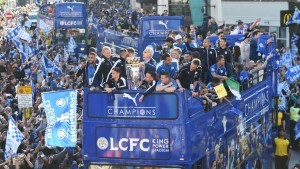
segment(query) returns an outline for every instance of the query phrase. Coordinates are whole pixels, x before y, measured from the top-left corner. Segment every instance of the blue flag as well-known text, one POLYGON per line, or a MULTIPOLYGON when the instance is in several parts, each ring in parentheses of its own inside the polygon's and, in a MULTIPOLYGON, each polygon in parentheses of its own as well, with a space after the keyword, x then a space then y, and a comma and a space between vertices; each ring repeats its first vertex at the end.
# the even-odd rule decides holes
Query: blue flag
POLYGON ((281 57, 279 65, 279 67, 283 67, 284 65, 288 68, 292 67, 293 66, 292 63, 292 56, 290 50, 288 50, 282 54, 281 57))
POLYGON ((294 128, 295 134, 295 139, 296 141, 299 137, 300 139, 300 121, 298 121, 294 128))
POLYGON ((288 82, 288 83, 292 83, 300 78, 300 65, 299 65, 292 67, 288 68, 286 73, 285 75, 288 82))
POLYGON ((73 37, 71 36, 69 41, 68 44, 68 49, 69 53, 74 53, 76 48, 77 48, 77 45, 73 37))
POLYGON ((16 47, 20 53, 21 52, 25 49, 22 48, 24 48, 22 43, 17 39, 14 39, 13 42, 15 43, 16 47))
POLYGON ((77 142, 77 130, 76 126, 77 122, 76 116, 77 100, 77 90, 64 90, 66 91, 52 92, 46 92, 42 93, 42 98, 45 111, 47 118, 47 126, 45 136, 45 146, 71 147, 75 147, 77 142))
POLYGON ((295 23, 295 24, 299 24, 300 22, 300 13, 299 9, 295 6, 295 10, 292 17, 290 17, 290 19, 284 24, 289 25, 295 23))
POLYGON ((257 52, 264 53, 266 50, 266 40, 262 38, 259 38, 257 44, 257 52))
POLYGON ((54 67, 54 65, 50 59, 48 58, 47 57, 44 53, 42 56, 42 67, 44 74, 53 73, 54 67))
POLYGON ((17 25, 15 28, 11 29, 8 30, 7 34, 9 39, 13 39, 18 36, 20 29, 17 25))
POLYGON ((40 20, 37 26, 39 28, 43 31, 43 32, 48 33, 51 31, 50 26, 46 24, 43 20, 40 20))
POLYGON ((13 158, 16 154, 19 146, 20 145, 24 138, 24 136, 21 132, 17 127, 15 122, 13 118, 10 116, 9 120, 9 124, 7 132, 6 142, 5 149, 5 158, 6 160, 9 156, 11 148, 12 150, 12 156, 13 158))
POLYGON ((42 70, 44 74, 44 75, 48 75, 48 73, 55 73, 55 77, 60 77, 62 74, 62 70, 56 65, 48 58, 47 58, 45 54, 43 52, 42 59, 42 70))

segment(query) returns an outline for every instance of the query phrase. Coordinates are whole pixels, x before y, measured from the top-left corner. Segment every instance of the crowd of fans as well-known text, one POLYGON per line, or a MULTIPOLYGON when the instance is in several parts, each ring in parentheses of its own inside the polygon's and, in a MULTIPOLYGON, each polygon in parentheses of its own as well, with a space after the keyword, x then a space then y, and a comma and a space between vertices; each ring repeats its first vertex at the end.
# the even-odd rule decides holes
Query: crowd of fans
MULTIPOLYGON (((33 30, 28 30, 32 36, 32 42, 29 43, 35 54, 23 61, 19 51, 17 50, 16 45, 7 39, 7 30, 15 26, 21 15, 26 21, 26 14, 33 10, 33 6, 27 6, 13 12, 15 17, 9 20, 2 15, 0 19, 1 23, 0 31, 1 35, 0 84, 1 95, 0 100, 0 168, 34 168, 38 169, 47 168, 82 168, 81 140, 82 130, 81 124, 82 112, 82 89, 88 86, 91 90, 100 89, 110 93, 116 90, 131 89, 135 87, 128 78, 128 73, 125 65, 135 60, 134 49, 130 48, 121 50, 118 57, 113 57, 109 47, 103 47, 102 51, 98 51, 94 48, 90 48, 88 60, 74 60, 71 65, 69 60, 62 58, 65 49, 53 43, 51 34, 46 36, 36 35, 33 30), (78 89, 77 123, 78 139, 76 148, 45 147, 44 142, 46 123, 46 117, 41 97, 41 92, 61 90, 66 89, 78 89), (15 120, 18 127, 25 137, 15 156, 11 153, 9 158, 5 160, 4 156, 8 123, 10 117, 15 120), (25 117, 25 109, 18 108, 16 88, 25 85, 32 86, 34 103, 30 116, 25 117), (41 51, 45 52, 47 57, 53 61, 62 71, 62 75, 51 73, 44 74, 43 69, 41 51)), ((171 32, 165 40, 166 51, 159 60, 153 59, 154 50, 148 46, 143 53, 143 58, 139 65, 144 73, 136 87, 145 91, 138 101, 143 102, 152 91, 169 92, 180 91, 202 99, 204 109, 208 110, 225 100, 229 101, 225 98, 221 99, 217 97, 214 87, 225 82, 226 78, 231 78, 239 82, 243 90, 260 82, 266 77, 266 68, 272 56, 265 56, 257 50, 257 40, 261 33, 259 26, 260 19, 255 20, 250 26, 240 21, 234 27, 218 26, 213 17, 209 17, 200 28, 193 25, 178 28, 178 32, 171 32), (244 38, 241 43, 235 46, 229 46, 224 35, 243 34, 244 38), (219 38, 213 45, 207 36, 219 36, 219 38)), ((108 0, 102 1, 95 0, 90 7, 93 22, 103 27, 121 31, 125 33, 138 33, 139 18, 143 16, 158 15, 155 11, 148 11, 132 7, 129 0, 119 1, 108 0)), ((289 88, 296 89, 286 94, 293 98, 289 106, 300 109, 299 80, 289 88)), ((279 72, 280 82, 284 81, 286 68, 284 66, 279 72)), ((294 65, 299 65, 299 57, 295 60, 294 65)), ((283 111, 285 116, 289 114, 289 109, 283 111)), ((166 9, 162 15, 169 15, 166 9)), ((272 43, 270 38, 265 45, 272 43)))

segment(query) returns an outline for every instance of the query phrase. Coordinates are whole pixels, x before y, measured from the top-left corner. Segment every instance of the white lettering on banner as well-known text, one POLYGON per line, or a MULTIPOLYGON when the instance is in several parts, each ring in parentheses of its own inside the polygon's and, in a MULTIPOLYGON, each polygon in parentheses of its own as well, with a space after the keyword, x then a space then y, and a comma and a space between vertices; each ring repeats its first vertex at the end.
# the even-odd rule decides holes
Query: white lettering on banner
POLYGON ((118 143, 118 147, 115 147, 113 143, 114 143, 114 138, 110 138, 110 143, 111 147, 110 150, 114 150, 115 151, 119 150, 119 149, 123 151, 127 151, 128 150, 128 146, 123 146, 123 144, 128 143, 129 143, 129 151, 134 151, 134 146, 135 148, 138 144, 140 148, 143 151, 149 151, 150 148, 148 147, 144 147, 144 143, 149 143, 149 140, 147 139, 142 139, 141 142, 139 138, 128 138, 130 139, 124 138, 120 139, 118 143))
POLYGON ((133 107, 135 108, 128 107, 124 107, 120 108, 108 106, 107 112, 108 116, 119 117, 123 117, 127 116, 132 117, 151 117, 155 118, 156 116, 156 108, 154 107, 133 107))
POLYGON ((63 26, 65 25, 66 26, 72 26, 81 25, 84 23, 81 21, 60 21, 59 24, 63 26))
POLYGON ((70 118, 71 134, 71 142, 75 142, 76 144, 77 140, 77 136, 76 121, 77 121, 76 118, 76 111, 77 97, 76 92, 71 92, 70 95, 70 118))
POLYGON ((60 12, 60 15, 63 17, 82 17, 82 12, 60 12))
POLYGON ((256 95, 255 94, 255 98, 251 100, 251 102, 245 104, 244 109, 245 109, 244 113, 245 111, 245 116, 247 116, 252 113, 256 111, 261 108, 266 107, 264 106, 268 105, 269 101, 268 91, 264 92, 261 92, 256 95))
POLYGON ((47 100, 43 101, 43 103, 45 111, 47 118, 47 123, 48 131, 46 132, 47 134, 46 138, 52 138, 52 130, 53 126, 55 123, 55 119, 54 110, 52 109, 50 100, 47 100))
POLYGON ((166 36, 168 32, 165 30, 149 30, 149 34, 148 32, 149 37, 165 37, 166 36))
POLYGON ((141 151, 148 152, 150 151, 150 149, 155 152, 169 152, 169 139, 152 139, 151 143, 149 139, 131 138, 122 138, 118 141, 115 141, 115 138, 111 137, 110 136, 109 140, 103 137, 100 137, 97 141, 97 145, 100 150, 104 150, 108 148, 112 151, 120 151, 118 150, 126 151, 130 151, 130 152, 134 151, 134 148, 138 146, 139 147, 141 151))

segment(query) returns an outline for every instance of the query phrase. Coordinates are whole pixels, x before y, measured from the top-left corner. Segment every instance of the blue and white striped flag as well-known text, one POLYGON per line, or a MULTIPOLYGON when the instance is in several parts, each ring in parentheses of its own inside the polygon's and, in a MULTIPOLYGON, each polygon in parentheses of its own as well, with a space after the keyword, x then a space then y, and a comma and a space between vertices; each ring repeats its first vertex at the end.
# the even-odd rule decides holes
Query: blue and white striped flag
POLYGON ((22 64, 26 62, 28 55, 26 55, 24 51, 22 51, 20 52, 21 56, 22 64))
POLYGON ((48 33, 50 32, 50 26, 42 20, 40 20, 37 27, 41 29, 43 32, 48 33))
POLYGON ((13 39, 18 36, 20 29, 17 25, 16 27, 8 30, 7 35, 9 39, 13 39))
POLYGON ((47 75, 49 73, 53 73, 54 69, 54 65, 51 60, 47 58, 45 54, 43 54, 42 57, 42 69, 44 74, 47 75))
POLYGON ((31 42, 32 39, 29 33, 25 31, 27 30, 24 29, 20 29, 19 34, 18 32, 18 37, 22 39, 28 41, 26 42, 31 42))
POLYGON ((22 52, 24 50, 23 47, 24 49, 23 44, 18 40, 20 39, 14 39, 13 42, 15 43, 16 47, 18 50, 18 51, 22 52))
POLYGON ((68 43, 68 52, 70 53, 74 53, 75 51, 75 47, 76 49, 77 45, 73 37, 71 36, 70 35, 70 39, 68 43))
POLYGON ((75 147, 77 142, 77 126, 76 128, 77 121, 76 117, 77 101, 77 90, 63 90, 65 91, 51 92, 46 92, 42 93, 42 98, 45 111, 47 118, 47 126, 45 136, 45 146, 71 147, 75 147))
POLYGON ((11 148, 13 152, 12 157, 16 155, 18 148, 24 138, 24 136, 21 132, 17 127, 15 122, 14 119, 13 120, 11 116, 9 119, 9 124, 7 132, 6 142, 5 149, 5 158, 6 160, 9 156, 11 148))

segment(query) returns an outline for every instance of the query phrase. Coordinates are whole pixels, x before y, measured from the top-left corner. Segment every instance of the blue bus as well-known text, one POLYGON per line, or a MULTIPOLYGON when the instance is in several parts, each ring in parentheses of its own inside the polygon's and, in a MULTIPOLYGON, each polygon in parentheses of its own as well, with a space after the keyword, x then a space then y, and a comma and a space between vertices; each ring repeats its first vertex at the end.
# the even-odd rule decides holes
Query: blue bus
POLYGON ((71 36, 73 37, 77 45, 77 48, 76 48, 74 53, 69 53, 72 55, 80 56, 81 55, 86 55, 87 53, 86 35, 87 29, 87 21, 86 8, 84 3, 78 2, 62 2, 64 3, 59 3, 55 5, 54 14, 54 20, 55 40, 56 44, 62 46, 67 46, 68 43, 71 36))
POLYGON ((118 91, 110 94, 100 91, 91 91, 87 89, 84 92, 83 121, 83 137, 82 146, 84 167, 89 169, 100 168, 120 168, 131 169, 135 168, 146 169, 153 168, 157 169, 170 168, 181 169, 185 168, 189 169, 234 168, 251 169, 255 167, 265 169, 272 169, 272 150, 264 148, 264 144, 268 145, 272 144, 273 137, 272 126, 276 107, 277 85, 277 67, 276 60, 272 59, 268 64, 266 73, 263 81, 242 91, 240 100, 230 98, 231 104, 224 102, 208 111, 204 111, 201 100, 196 97, 192 97, 186 92, 164 93, 156 92, 146 97, 142 103, 138 102, 138 98, 143 91, 133 90, 118 91))
POLYGON ((121 48, 125 48, 132 47, 135 49, 137 56, 142 57, 142 52, 147 46, 151 46, 154 50, 154 58, 159 59, 160 55, 158 48, 158 46, 162 46, 167 36, 169 31, 178 31, 180 26, 183 25, 183 16, 150 16, 148 17, 141 17, 139 24, 139 33, 136 35, 131 35, 123 33, 109 29, 104 28, 100 26, 98 28, 97 49, 100 51, 104 45, 112 48, 113 53, 118 52, 121 48))

